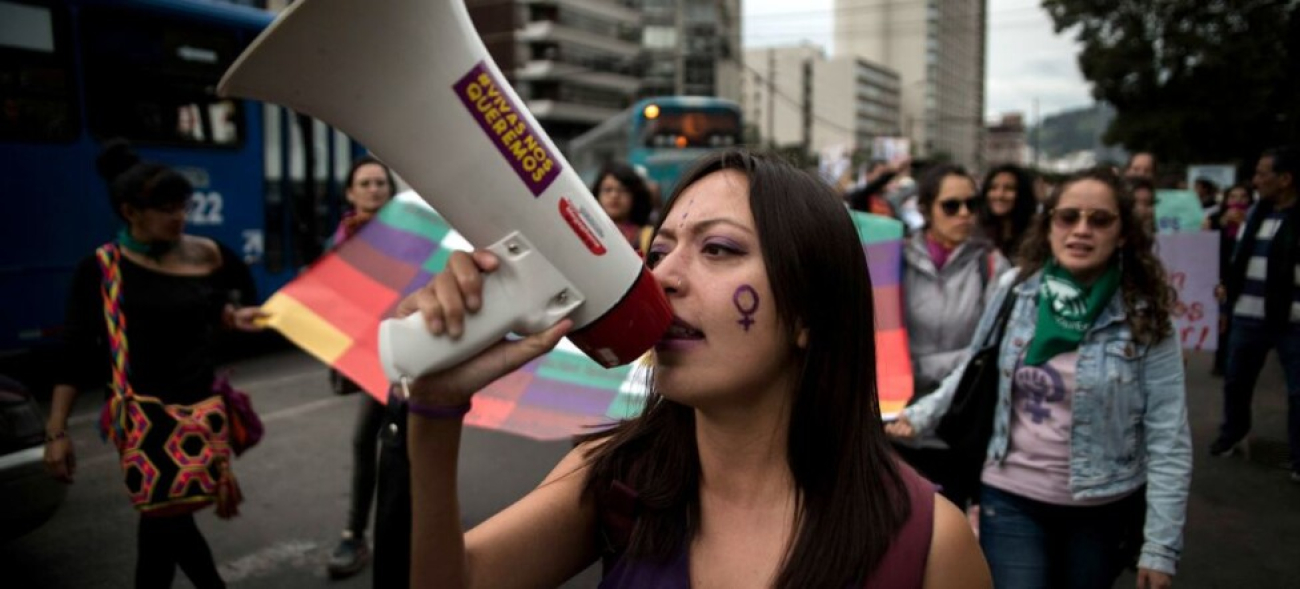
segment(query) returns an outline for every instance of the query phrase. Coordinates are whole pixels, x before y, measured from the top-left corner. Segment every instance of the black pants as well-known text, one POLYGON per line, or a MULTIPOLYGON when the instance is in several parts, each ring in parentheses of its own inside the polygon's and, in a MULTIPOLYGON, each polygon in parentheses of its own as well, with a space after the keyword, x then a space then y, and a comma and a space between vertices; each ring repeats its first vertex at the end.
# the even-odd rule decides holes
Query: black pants
POLYGON ((380 436, 379 478, 374 540, 373 587, 377 589, 399 588, 405 589, 409 586, 412 516, 410 471, 406 440, 406 424, 407 412, 405 404, 391 399, 384 415, 380 436))
POLYGON ((136 571, 136 589, 171 588, 176 570, 178 565, 197 589, 224 588, 225 584, 219 575, 210 549, 198 528, 191 514, 162 517, 141 515, 138 532, 138 549, 136 571))
POLYGON ((348 529, 355 538, 363 538, 366 534, 371 507, 376 487, 376 469, 378 437, 384 418, 385 407, 367 393, 360 394, 357 419, 352 441, 353 449, 353 461, 352 488, 348 519, 348 529))

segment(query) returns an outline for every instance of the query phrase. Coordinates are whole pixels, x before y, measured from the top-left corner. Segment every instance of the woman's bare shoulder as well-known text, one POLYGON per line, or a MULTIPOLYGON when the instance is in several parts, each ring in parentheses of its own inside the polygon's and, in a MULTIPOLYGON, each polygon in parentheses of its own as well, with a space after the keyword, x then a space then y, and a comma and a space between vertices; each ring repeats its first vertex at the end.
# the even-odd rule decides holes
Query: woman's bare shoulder
POLYGON ((221 267, 223 263, 221 249, 215 241, 207 237, 185 234, 182 238, 180 246, 180 253, 183 261, 188 264, 205 267, 214 270, 221 267))
POLYGON ((986 589, 992 587, 991 576, 978 542, 965 514, 945 498, 935 493, 934 526, 929 556, 927 562, 923 587, 927 589, 986 589))

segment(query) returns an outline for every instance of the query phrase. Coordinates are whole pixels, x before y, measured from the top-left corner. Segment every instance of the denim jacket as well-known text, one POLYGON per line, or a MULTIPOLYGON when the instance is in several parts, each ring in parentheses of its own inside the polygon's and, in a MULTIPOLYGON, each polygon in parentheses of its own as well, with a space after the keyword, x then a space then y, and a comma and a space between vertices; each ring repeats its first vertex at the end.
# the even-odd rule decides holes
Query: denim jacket
MULTIPOLYGON (((1180 342, 1175 335, 1147 347, 1133 341, 1120 293, 1116 293, 1087 333, 1078 350, 1077 385, 1073 400, 1070 455, 1070 491, 1077 500, 1124 495, 1146 484, 1146 514, 1139 566, 1173 575, 1183 546, 1183 531, 1192 470, 1192 455, 1180 342)), ((1037 295, 1041 281, 1041 271, 1013 288, 1014 272, 1008 272, 1000 282, 998 291, 986 308, 972 341, 972 354, 983 342, 1008 291, 1016 297, 997 360, 1000 373, 993 434, 987 450, 987 460, 1002 462, 1008 453, 1013 371, 1033 336, 1038 315, 1037 295)), ((937 391, 903 411, 919 435, 931 433, 951 403, 965 363, 943 380, 937 391)))

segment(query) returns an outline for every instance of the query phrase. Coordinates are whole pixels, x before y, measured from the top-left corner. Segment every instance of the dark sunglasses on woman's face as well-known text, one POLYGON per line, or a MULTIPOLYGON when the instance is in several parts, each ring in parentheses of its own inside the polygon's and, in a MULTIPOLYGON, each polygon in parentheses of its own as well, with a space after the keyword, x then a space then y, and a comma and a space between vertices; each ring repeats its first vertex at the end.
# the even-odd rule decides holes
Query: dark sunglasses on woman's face
POLYGON ((1120 218, 1117 214, 1107 210, 1097 209, 1085 209, 1070 207, 1068 208, 1059 208, 1052 210, 1050 214, 1056 226, 1062 229, 1071 229, 1077 226, 1081 218, 1085 220, 1088 226, 1095 230, 1105 230, 1112 226, 1120 218))
POLYGON ((955 216, 963 206, 972 214, 978 213, 984 207, 985 201, 983 197, 979 196, 976 196, 965 199, 952 199, 937 202, 946 216, 955 216))

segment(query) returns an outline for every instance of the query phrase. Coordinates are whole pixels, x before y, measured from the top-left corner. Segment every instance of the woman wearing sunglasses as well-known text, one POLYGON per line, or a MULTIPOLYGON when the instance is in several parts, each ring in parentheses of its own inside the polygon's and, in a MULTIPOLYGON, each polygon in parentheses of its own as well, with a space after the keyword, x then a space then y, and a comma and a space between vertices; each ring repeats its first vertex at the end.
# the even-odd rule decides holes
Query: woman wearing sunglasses
MULTIPOLYGON (((982 475, 980 539, 998 587, 1110 587, 1132 554, 1123 548, 1141 534, 1138 587, 1170 587, 1181 549, 1192 460, 1180 346, 1169 319, 1173 299, 1162 267, 1150 250, 1151 235, 1134 220, 1132 198, 1112 172, 1097 169, 1071 177, 1051 196, 1044 213, 1031 226, 1022 249, 1019 279, 999 280, 999 292, 987 308, 973 341, 983 342, 1006 295, 1016 297, 999 353, 1000 382, 993 430, 982 475)), ((908 408, 887 430, 893 435, 910 437, 932 431, 952 400, 963 367, 947 377, 936 392, 908 408)))
MULTIPOLYGON (((927 170, 918 187, 918 207, 925 221, 924 229, 911 237, 903 251, 905 317, 914 376, 913 403, 933 392, 944 378, 965 360, 969 343, 993 289, 994 278, 1010 265, 991 242, 980 235, 978 224, 986 201, 978 194, 973 178, 959 165, 939 165, 927 170)), ((978 488, 978 480, 964 480, 956 475, 948 448, 937 436, 927 435, 910 440, 896 440, 895 447, 902 457, 942 488, 942 494, 963 510, 978 488)))

